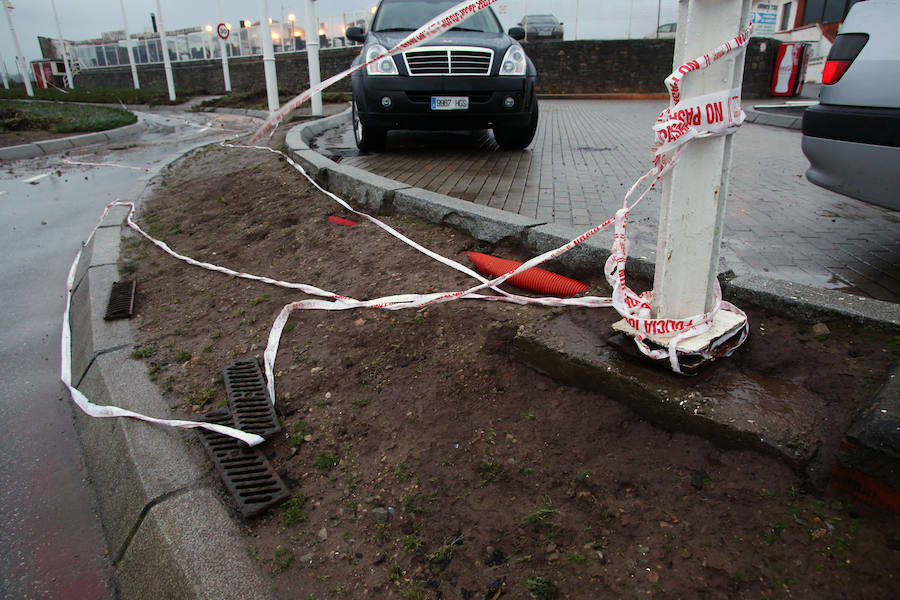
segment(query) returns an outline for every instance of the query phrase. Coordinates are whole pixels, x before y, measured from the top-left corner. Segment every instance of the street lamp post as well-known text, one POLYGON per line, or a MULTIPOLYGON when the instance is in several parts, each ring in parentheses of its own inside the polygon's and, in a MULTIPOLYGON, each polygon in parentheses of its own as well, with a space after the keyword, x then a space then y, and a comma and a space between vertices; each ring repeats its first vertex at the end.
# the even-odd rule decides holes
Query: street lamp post
POLYGON ((0 76, 2 76, 2 81, 5 89, 9 90, 9 82, 6 68, 4 59, 0 53, 0 76))
POLYGON ((10 0, 2 0, 6 18, 10 31, 16 53, 16 65, 23 79, 26 90, 28 96, 33 97, 34 93, 31 83, 30 76, 24 58, 14 27, 9 10, 13 8, 10 0))
POLYGON ((294 27, 296 19, 296 15, 293 13, 288 14, 288 18, 290 25, 290 35, 292 46, 294 51, 296 51, 296 41, 294 33, 295 33, 294 27))
POLYGON ((160 0, 156 0, 158 20, 158 27, 160 39, 161 49, 163 57, 165 73, 169 98, 173 102, 176 98, 172 68, 167 41, 166 32, 164 24, 163 15, 161 9, 160 0))
MULTIPOLYGON (((733 134, 690 140, 674 169, 662 178, 662 193, 653 299, 655 318, 678 320, 687 316, 703 314, 712 308, 714 302, 732 153, 733 134)), ((732 38, 748 25, 751 0, 682 0, 679 4, 674 61, 676 67, 732 38)), ((681 98, 689 99, 724 90, 741 89, 745 51, 739 51, 716 62, 704 70, 687 74, 681 85, 681 98)), ((739 318, 720 310, 713 325, 713 330, 738 326, 730 320, 741 322, 739 318)))
POLYGON ((124 0, 120 0, 124 28, 125 32, 127 53, 128 53, 134 88, 139 89, 140 88, 137 69, 133 49, 133 41, 129 33, 125 8, 124 0))
POLYGON ((62 33, 58 15, 55 3, 55 0, 51 0, 52 7, 56 24, 58 36, 63 55, 62 55, 66 75, 67 87, 74 88, 74 82, 70 66, 68 51, 62 33))

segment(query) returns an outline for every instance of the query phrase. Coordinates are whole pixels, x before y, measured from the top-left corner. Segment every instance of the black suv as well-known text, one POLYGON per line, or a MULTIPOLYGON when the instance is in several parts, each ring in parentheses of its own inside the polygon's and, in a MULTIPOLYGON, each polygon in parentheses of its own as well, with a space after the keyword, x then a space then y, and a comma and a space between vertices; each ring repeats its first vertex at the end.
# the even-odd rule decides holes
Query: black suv
MULTIPOLYGON (((362 150, 380 150, 384 145, 387 131, 394 129, 433 130, 466 130, 491 128, 498 144, 505 149, 520 149, 532 142, 539 117, 535 88, 536 70, 518 42, 524 35, 524 29, 515 27, 504 33, 502 25, 489 6, 439 36, 405 52, 381 60, 353 74, 353 125, 356 144, 362 150)), ((411 33, 438 15, 458 4, 459 0, 382 0, 374 17, 368 34, 358 27, 347 28, 347 38, 364 44, 361 55, 353 61, 355 66, 387 52, 411 33)))

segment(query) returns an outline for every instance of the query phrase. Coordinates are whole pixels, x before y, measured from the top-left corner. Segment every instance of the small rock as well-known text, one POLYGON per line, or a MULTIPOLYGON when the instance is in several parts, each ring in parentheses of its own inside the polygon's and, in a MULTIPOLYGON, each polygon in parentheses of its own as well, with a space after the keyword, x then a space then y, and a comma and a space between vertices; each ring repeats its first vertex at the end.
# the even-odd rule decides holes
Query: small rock
POLYGON ((327 528, 323 527, 318 531, 317 536, 318 538, 323 541, 327 539, 328 535, 327 528))
POLYGON ((698 490, 702 490, 705 484, 705 481, 710 479, 709 475, 705 471, 701 470, 696 470, 693 474, 691 480, 691 484, 694 488, 698 490))
POLYGON ((548 562, 554 562, 559 560, 560 556, 559 552, 554 552, 547 557, 548 562))
POLYGON ((660 578, 659 574, 653 571, 649 571, 647 576, 649 583, 654 584, 658 582, 660 578))
POLYGON ((387 509, 383 507, 376 507, 372 509, 372 513, 375 518, 378 522, 385 523, 389 521, 390 515, 387 509))
POLYGON ((650 551, 649 547, 643 546, 642 546, 638 548, 639 555, 640 553, 642 556, 646 556, 649 552, 650 551))
POLYGON ((323 367, 318 367, 318 366, 310 369, 310 374, 313 375, 320 373, 323 369, 323 367))
POLYGON ((366 321, 364 319, 360 318, 358 319, 357 319, 353 322, 355 326, 360 326, 364 324, 365 324, 366 321))
POLYGON ((302 563, 311 563, 314 557, 314 553, 309 553, 300 557, 299 561, 302 563))
POLYGON ((557 547, 556 543, 551 543, 546 547, 546 551, 549 553, 556 551, 557 547))
POLYGON ((332 395, 331 392, 326 392, 325 397, 326 401, 327 400, 331 399, 332 395))
POLYGON ((830 330, 826 324, 822 323, 818 323, 812 326, 812 331, 813 335, 817 337, 821 337, 830 335, 830 330))

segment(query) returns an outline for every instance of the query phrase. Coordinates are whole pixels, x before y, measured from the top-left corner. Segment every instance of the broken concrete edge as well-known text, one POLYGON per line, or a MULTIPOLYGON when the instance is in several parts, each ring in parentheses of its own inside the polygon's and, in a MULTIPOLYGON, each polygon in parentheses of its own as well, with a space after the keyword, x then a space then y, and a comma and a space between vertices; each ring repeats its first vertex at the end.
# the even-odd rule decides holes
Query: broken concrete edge
POLYGON ((138 121, 129 125, 106 131, 94 132, 80 135, 41 141, 33 143, 0 148, 0 160, 14 160, 31 158, 64 151, 76 148, 135 136, 145 131, 148 127, 145 121, 139 117, 138 121))
MULTIPOLYGON (((509 240, 519 241, 529 252, 542 253, 560 247, 584 233, 582 229, 534 220, 517 214, 442 195, 373 174, 358 168, 337 163, 311 149, 307 143, 327 129, 340 126, 350 118, 350 110, 330 117, 297 125, 288 132, 285 142, 290 156, 320 185, 347 201, 382 214, 397 211, 412 214, 433 223, 452 226, 482 241, 493 243, 509 240)), ((755 275, 731 277, 726 264, 719 276, 724 296, 735 303, 745 302, 806 322, 846 319, 870 329, 900 331, 900 305, 853 295, 755 275)), ((602 234, 588 239, 556 259, 557 263, 575 272, 585 273, 601 271, 611 253, 607 237, 602 234)), ((655 271, 654 258, 629 257, 626 266, 627 272, 651 282, 655 271)))
POLYGON ((900 359, 894 363, 888 379, 876 395, 871 405, 861 413, 846 434, 846 448, 839 455, 838 460, 844 466, 864 473, 888 485, 895 490, 900 491, 900 359))
MULTIPOLYGON (((818 447, 808 424, 783 417, 779 414, 753 414, 750 420, 743 404, 726 403, 716 394, 705 395, 678 380, 678 376, 649 364, 636 361, 606 343, 607 334, 597 331, 584 331, 567 319, 566 313, 559 313, 519 327, 512 345, 512 356, 530 367, 568 385, 595 392, 624 404, 641 416, 662 429, 695 434, 725 448, 750 449, 772 456, 797 470, 802 470, 816 454, 818 447)), ((734 385, 741 386, 744 382, 735 380, 734 385)))
MULTIPOLYGON (((127 418, 92 418, 74 407, 80 440, 96 494, 119 595, 124 600, 166 598, 260 600, 271 597, 270 583, 248 557, 245 537, 218 495, 219 487, 209 475, 211 469, 193 432, 150 424, 127 418)), ((71 309, 73 382, 94 404, 118 406, 153 417, 172 418, 172 411, 149 376, 145 363, 130 358, 134 345, 128 320, 107 321, 103 319, 111 285, 119 278, 117 260, 128 207, 113 207, 83 251, 77 269, 71 309)))

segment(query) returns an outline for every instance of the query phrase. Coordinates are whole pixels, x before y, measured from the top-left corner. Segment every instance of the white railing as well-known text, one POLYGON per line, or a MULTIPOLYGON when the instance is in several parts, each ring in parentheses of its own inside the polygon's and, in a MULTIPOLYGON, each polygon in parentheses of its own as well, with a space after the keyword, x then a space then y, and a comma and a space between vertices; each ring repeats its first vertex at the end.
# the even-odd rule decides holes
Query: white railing
MULTIPOLYGON (((172 62, 199 60, 221 59, 221 52, 215 31, 208 32, 198 26, 196 31, 167 35, 169 57, 172 62)), ((91 69, 130 65, 125 40, 107 42, 77 42, 71 45, 70 52, 80 69, 91 69)), ((319 18, 320 49, 339 48, 355 44, 346 40, 345 31, 348 26, 366 26, 371 15, 367 12, 360 11, 319 18)), ((262 55, 261 27, 257 24, 249 27, 233 28, 225 44, 228 57, 241 57, 262 55)), ((274 22, 270 25, 275 54, 305 50, 306 30, 298 25, 303 21, 292 22, 274 22)), ((163 58, 159 37, 145 37, 134 38, 134 57, 137 64, 148 64, 163 63, 163 58)))

